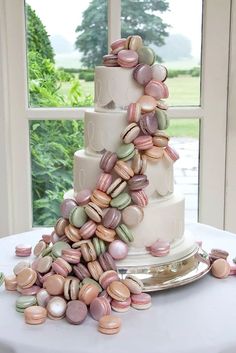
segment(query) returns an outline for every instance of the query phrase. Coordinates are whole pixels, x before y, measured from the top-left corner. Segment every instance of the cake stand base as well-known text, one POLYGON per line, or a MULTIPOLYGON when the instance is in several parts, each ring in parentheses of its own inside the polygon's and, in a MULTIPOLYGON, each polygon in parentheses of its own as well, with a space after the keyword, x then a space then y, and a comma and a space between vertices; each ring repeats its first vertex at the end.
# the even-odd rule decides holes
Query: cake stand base
POLYGON ((159 291, 161 290, 173 288, 187 284, 199 279, 209 272, 210 268, 210 263, 208 255, 203 249, 197 248, 195 253, 192 253, 188 256, 173 262, 167 263, 164 265, 156 265, 137 267, 139 266, 118 267, 118 271, 120 278, 125 278, 127 274, 132 274, 141 279, 144 285, 144 292, 159 291))

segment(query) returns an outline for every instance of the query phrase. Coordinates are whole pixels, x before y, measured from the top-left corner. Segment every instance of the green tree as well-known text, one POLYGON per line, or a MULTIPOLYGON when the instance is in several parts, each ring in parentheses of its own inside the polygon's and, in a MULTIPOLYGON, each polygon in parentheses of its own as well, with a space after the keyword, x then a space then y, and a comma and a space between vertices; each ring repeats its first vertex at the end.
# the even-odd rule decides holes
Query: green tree
MULTIPOLYGON (((163 45, 165 37, 168 36, 167 29, 168 25, 164 23, 159 15, 160 12, 165 12, 168 8, 168 1, 164 0, 151 0, 139 1, 127 0, 122 2, 122 12, 121 16, 122 24, 122 37, 126 37, 129 35, 136 34, 141 35, 146 45, 152 43, 158 46, 163 45)), ((78 50, 83 53, 82 62, 85 67, 92 67, 101 64, 103 55, 107 53, 107 0, 92 0, 88 8, 84 11, 81 25, 75 29, 78 34, 75 45, 78 50)))

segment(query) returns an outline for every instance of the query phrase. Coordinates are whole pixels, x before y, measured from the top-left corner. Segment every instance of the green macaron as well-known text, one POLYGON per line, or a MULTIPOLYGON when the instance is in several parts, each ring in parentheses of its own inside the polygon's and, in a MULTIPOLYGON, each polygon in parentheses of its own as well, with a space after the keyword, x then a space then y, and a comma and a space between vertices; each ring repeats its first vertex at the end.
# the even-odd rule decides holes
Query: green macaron
POLYGON ((169 126, 169 119, 166 112, 162 110, 158 109, 156 109, 155 114, 157 119, 158 125, 158 129, 160 130, 164 130, 168 128, 169 126))
POLYGON ((93 237, 92 241, 97 255, 98 256, 106 251, 106 247, 105 242, 101 239, 100 239, 97 237, 93 237))
POLYGON ((99 292, 102 292, 103 289, 102 288, 99 284, 98 282, 91 278, 87 277, 85 278, 84 278, 80 284, 80 288, 85 284, 92 284, 96 286, 97 288, 98 286, 99 292))
POLYGON ((143 63, 148 65, 152 65, 155 61, 155 53, 152 48, 144 46, 137 50, 138 58, 139 63, 143 63))
POLYGON ((36 296, 20 296, 16 301, 16 311, 23 313, 26 308, 35 305, 37 305, 37 301, 36 296))
POLYGON ((110 205, 111 207, 118 208, 119 210, 123 209, 128 206, 131 202, 131 198, 128 193, 123 192, 116 197, 111 200, 110 205))
POLYGON ((121 224, 116 228, 116 232, 119 238, 126 243, 132 242, 134 239, 133 235, 129 229, 125 224, 121 224))
POLYGON ((4 276, 3 272, 0 272, 0 287, 1 287, 4 281, 4 276))
POLYGON ((70 249, 71 248, 69 244, 65 242, 61 241, 59 241, 55 243, 52 248, 52 253, 51 255, 53 259, 60 257, 61 257, 62 251, 62 250, 66 249, 70 249))
POLYGON ((127 161, 134 157, 135 153, 135 147, 133 143, 129 143, 127 144, 121 144, 116 153, 117 153, 118 158, 124 161, 127 161))
POLYGON ((71 224, 78 228, 82 227, 82 226, 87 220, 87 215, 84 209, 84 207, 78 206, 79 207, 75 206, 71 211, 69 216, 69 220, 71 224))

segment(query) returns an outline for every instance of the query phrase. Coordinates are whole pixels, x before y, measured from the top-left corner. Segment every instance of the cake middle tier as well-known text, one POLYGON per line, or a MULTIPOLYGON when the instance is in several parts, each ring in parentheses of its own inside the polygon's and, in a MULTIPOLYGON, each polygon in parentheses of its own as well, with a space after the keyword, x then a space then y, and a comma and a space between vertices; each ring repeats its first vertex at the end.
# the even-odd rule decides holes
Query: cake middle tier
MULTIPOLYGON (((74 191, 78 192, 85 189, 92 189, 96 188, 97 181, 102 171, 99 166, 101 155, 99 154, 91 154, 83 150, 77 150, 74 155, 74 166, 73 170, 74 176, 74 191)), ((162 198, 163 196, 170 195, 173 191, 173 164, 168 161, 164 156, 161 160, 156 163, 147 162, 147 167, 146 174, 149 181, 149 184, 145 191, 149 199, 155 198, 162 198)), ((113 176, 115 180, 118 176, 114 173, 113 176)))

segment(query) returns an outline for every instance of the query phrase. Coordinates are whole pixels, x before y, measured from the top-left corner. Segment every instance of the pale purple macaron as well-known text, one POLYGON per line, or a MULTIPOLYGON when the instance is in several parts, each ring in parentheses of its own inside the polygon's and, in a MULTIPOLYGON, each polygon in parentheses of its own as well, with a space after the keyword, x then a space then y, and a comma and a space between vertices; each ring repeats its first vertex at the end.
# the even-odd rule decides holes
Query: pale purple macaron
POLYGON ((90 313, 93 319, 97 321, 99 321, 101 317, 105 316, 106 315, 110 315, 111 313, 111 307, 109 302, 107 298, 105 297, 97 297, 91 302, 90 307, 90 313))
POLYGON ((110 152, 111 151, 106 151, 102 156, 101 160, 100 161, 100 168, 106 173, 110 173, 115 165, 118 158, 117 157, 116 153, 110 152))
POLYGON ((117 227, 121 220, 121 212, 116 208, 109 208, 102 220, 102 224, 107 228, 114 229, 117 227))
POLYGON ((133 72, 133 77, 138 84, 145 86, 149 83, 148 82, 152 80, 152 71, 150 66, 146 64, 141 63, 136 66, 133 72))
POLYGON ((146 175, 144 174, 137 174, 130 178, 128 182, 129 190, 134 191, 140 190, 146 188, 149 184, 149 182, 146 175))
POLYGON ((112 270, 116 271, 116 264, 114 260, 111 255, 107 252, 103 253, 104 254, 99 255, 98 259, 101 266, 104 271, 112 270))
POLYGON ((128 252, 128 245, 122 241, 120 240, 115 240, 109 244, 108 250, 109 254, 114 258, 112 259, 119 260, 123 259, 127 256, 128 252))
POLYGON ((156 132, 158 128, 158 124, 155 112, 151 112, 153 113, 148 113, 141 116, 139 123, 140 128, 144 135, 154 135, 156 132))
POLYGON ((86 317, 88 312, 86 304, 79 300, 73 300, 69 302, 68 301, 65 316, 67 321, 72 324, 76 325, 80 324, 84 321, 86 317))
POLYGON ((148 199, 146 193, 145 194, 144 190, 139 190, 137 191, 131 191, 130 194, 131 198, 133 202, 133 203, 141 207, 145 207, 148 203, 148 199))
POLYGON ((61 216, 66 219, 69 219, 69 215, 72 209, 77 206, 77 202, 73 199, 66 199, 61 203, 60 208, 61 216))
POLYGON ((116 54, 111 54, 113 53, 105 55, 103 57, 103 65, 109 67, 115 67, 119 66, 118 63, 118 58, 116 54))
POLYGON ((87 189, 85 189, 75 194, 75 199, 77 203, 79 206, 83 206, 89 203, 90 202, 90 198, 92 194, 91 190, 87 189))
POLYGON ((83 279, 87 277, 91 277, 91 275, 86 266, 80 263, 77 264, 77 265, 73 267, 73 271, 76 277, 82 281, 83 279))

